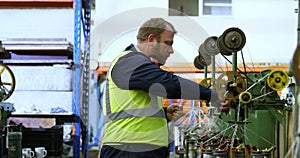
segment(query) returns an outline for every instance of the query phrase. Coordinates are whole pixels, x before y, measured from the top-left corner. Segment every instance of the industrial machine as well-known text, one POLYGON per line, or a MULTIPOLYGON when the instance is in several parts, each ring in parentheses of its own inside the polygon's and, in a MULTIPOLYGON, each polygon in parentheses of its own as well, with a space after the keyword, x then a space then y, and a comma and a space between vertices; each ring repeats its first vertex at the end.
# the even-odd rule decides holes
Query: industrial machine
POLYGON ((9 67, 2 63, 0 63, 0 111, 1 116, 0 127, 5 127, 7 123, 7 117, 10 113, 14 111, 14 108, 12 103, 3 102, 8 99, 14 91, 15 87, 15 79, 14 75, 9 67))
POLYGON ((10 114, 14 111, 15 111, 13 104, 5 101, 11 96, 14 91, 15 87, 15 78, 13 73, 9 67, 2 63, 0 63, 0 119, 1 117, 0 124, 1 129, 0 132, 0 157, 5 157, 9 155, 11 156, 9 157, 16 157, 21 156, 21 139, 22 135, 20 131, 15 132, 13 132, 9 129, 12 127, 7 126, 7 120, 10 114))
POLYGON ((241 157, 250 158, 263 157, 269 158, 280 157, 287 152, 286 113, 292 109, 293 103, 291 100, 295 96, 291 93, 283 97, 278 93, 285 88, 289 88, 292 82, 291 77, 287 71, 266 69, 260 72, 247 72, 245 66, 243 71, 237 68, 237 59, 238 51, 242 50, 246 42, 246 37, 241 29, 233 27, 224 31, 220 37, 212 36, 207 38, 199 48, 199 54, 194 60, 194 64, 196 68, 206 70, 203 72, 207 73, 207 67, 211 64, 212 77, 203 79, 200 84, 215 90, 226 100, 230 101, 231 111, 227 114, 221 113, 213 108, 209 108, 209 112, 204 116, 200 106, 191 108, 190 115, 195 114, 202 114, 193 116, 194 124, 180 128, 180 145, 176 148, 176 152, 179 157, 185 157, 189 158, 200 157, 206 158, 208 157, 229 158, 241 157), (228 62, 232 63, 232 71, 221 72, 217 78, 215 75, 215 56, 220 53, 228 62), (204 125, 211 127, 204 128, 203 121, 205 117, 210 121, 204 125), (279 123, 283 127, 282 132, 277 129, 279 123), (228 56, 232 56, 232 61, 227 59, 228 56), (278 148, 282 148, 281 152, 278 148))

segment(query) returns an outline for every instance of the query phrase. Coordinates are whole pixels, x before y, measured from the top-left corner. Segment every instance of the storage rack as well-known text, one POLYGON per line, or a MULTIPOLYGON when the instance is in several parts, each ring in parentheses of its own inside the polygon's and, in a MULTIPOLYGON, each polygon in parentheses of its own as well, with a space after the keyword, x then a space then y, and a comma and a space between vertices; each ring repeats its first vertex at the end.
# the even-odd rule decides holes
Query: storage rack
MULTIPOLYGON (((92 0, 76 0, 75 5, 74 22, 75 26, 74 31, 74 63, 75 65, 73 90, 74 89, 73 101, 72 105, 73 113, 80 117, 84 125, 88 126, 89 122, 88 118, 89 116, 88 112, 89 108, 89 72, 90 68, 89 64, 90 56, 90 30, 91 18, 92 0), (83 25, 84 43, 84 52, 81 51, 81 24, 83 25)), ((80 158, 80 132, 81 130, 80 124, 80 120, 76 120, 76 131, 74 136, 73 153, 73 158, 80 158)), ((82 149, 83 157, 86 158, 87 156, 88 135, 89 135, 87 129, 81 132, 83 136, 84 140, 82 140, 83 144, 82 145, 82 149)))

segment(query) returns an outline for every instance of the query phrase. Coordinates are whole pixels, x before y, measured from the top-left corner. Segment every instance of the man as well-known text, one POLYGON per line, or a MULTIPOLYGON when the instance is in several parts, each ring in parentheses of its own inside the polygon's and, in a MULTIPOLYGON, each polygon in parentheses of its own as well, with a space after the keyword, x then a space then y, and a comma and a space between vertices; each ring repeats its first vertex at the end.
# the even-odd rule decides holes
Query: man
POLYGON ((104 106, 105 120, 104 143, 101 150, 100 157, 103 158, 167 158, 168 154, 168 132, 167 119, 171 119, 179 108, 176 104, 171 106, 164 110, 162 106, 162 98, 176 99, 203 100, 210 101, 219 107, 227 109, 228 102, 224 102, 218 97, 217 93, 190 80, 185 79, 163 70, 159 66, 164 65, 168 57, 174 52, 172 47, 173 43, 173 39, 176 32, 174 26, 170 23, 161 18, 152 18, 144 23, 139 29, 137 37, 137 47, 132 44, 125 49, 112 63, 107 74, 107 82, 104 94, 104 106))

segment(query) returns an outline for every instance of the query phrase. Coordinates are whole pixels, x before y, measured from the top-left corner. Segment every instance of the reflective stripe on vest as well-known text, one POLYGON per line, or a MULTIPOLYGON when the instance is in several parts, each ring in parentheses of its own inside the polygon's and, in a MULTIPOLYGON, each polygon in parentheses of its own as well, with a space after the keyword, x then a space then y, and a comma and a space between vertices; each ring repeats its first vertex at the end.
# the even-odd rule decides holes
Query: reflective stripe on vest
POLYGON ((140 117, 145 116, 157 117, 161 118, 165 118, 165 114, 163 110, 157 110, 159 109, 154 107, 152 108, 146 108, 134 109, 124 110, 117 112, 112 113, 111 110, 110 102, 109 101, 110 97, 109 92, 109 85, 107 81, 106 83, 106 113, 105 122, 108 122, 112 120, 118 120, 126 118, 140 117))

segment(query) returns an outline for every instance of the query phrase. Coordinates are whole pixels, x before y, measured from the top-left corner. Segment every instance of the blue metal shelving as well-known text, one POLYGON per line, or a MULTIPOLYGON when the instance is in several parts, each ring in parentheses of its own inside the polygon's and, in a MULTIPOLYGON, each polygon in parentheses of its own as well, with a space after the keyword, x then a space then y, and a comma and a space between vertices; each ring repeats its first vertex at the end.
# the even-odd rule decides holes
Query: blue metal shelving
POLYGON ((80 150, 84 158, 88 158, 87 150, 89 133, 87 129, 89 122, 88 117, 89 119, 89 99, 88 101, 89 95, 89 73, 90 69, 89 65, 90 55, 90 35, 91 13, 91 8, 92 4, 91 0, 87 0, 83 1, 79 0, 76 0, 75 4, 74 21, 74 47, 73 51, 74 69, 73 90, 72 109, 74 114, 78 116, 81 119, 77 119, 75 125, 75 130, 73 148, 73 158, 80 158, 80 150), (81 51, 81 42, 82 30, 83 28, 84 42, 84 52, 81 51), (82 144, 80 144, 80 137, 82 140, 82 144))

